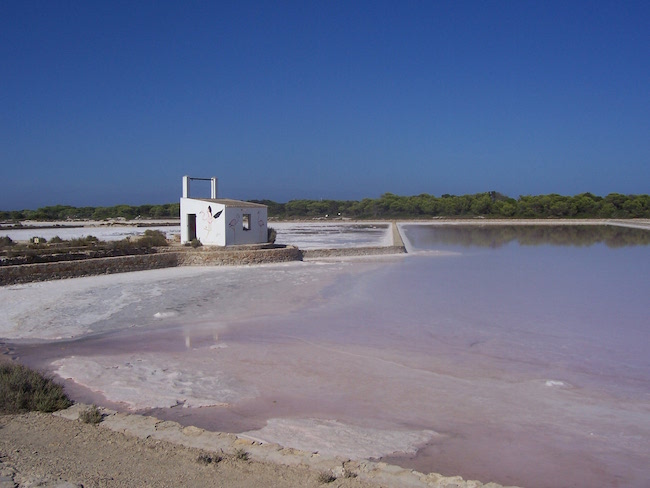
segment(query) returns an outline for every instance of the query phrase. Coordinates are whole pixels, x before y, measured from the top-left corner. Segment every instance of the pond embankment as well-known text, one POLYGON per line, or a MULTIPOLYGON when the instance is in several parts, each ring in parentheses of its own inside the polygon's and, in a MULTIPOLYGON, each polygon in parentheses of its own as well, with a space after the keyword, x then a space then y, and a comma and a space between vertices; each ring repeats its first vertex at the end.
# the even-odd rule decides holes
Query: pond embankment
POLYGON ((266 264, 293 261, 300 261, 307 258, 340 257, 397 254, 407 252, 395 222, 392 222, 392 246, 353 247, 347 248, 302 250, 294 246, 282 246, 269 244, 236 246, 226 248, 204 247, 196 248, 181 246, 160 247, 147 254, 101 257, 96 257, 89 252, 84 256, 75 256, 69 259, 63 256, 51 262, 23 264, 11 264, 0 266, 0 286, 23 283, 97 275, 130 272, 181 266, 226 266, 266 264))
POLYGON ((247 265, 302 260, 302 254, 298 248, 291 246, 282 247, 234 249, 219 249, 203 248, 199 249, 185 248, 159 248, 158 252, 151 254, 69 260, 43 263, 0 266, 0 286, 14 284, 98 275, 130 272, 181 266, 247 265))
POLYGON ((302 250, 303 257, 309 259, 313 258, 344 257, 376 255, 401 254, 407 252, 399 230, 397 225, 394 221, 390 223, 392 235, 391 237, 392 243, 388 246, 347 247, 343 248, 317 249, 302 250))

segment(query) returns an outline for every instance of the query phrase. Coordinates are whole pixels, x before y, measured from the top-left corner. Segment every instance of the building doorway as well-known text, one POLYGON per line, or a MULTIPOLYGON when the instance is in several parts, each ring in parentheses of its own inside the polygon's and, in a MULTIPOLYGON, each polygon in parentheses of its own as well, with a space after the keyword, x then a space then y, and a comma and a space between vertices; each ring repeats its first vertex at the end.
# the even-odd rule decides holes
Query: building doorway
POLYGON ((192 241, 196 239, 197 238, 196 227, 196 214, 188 214, 187 217, 187 229, 188 241, 192 241))

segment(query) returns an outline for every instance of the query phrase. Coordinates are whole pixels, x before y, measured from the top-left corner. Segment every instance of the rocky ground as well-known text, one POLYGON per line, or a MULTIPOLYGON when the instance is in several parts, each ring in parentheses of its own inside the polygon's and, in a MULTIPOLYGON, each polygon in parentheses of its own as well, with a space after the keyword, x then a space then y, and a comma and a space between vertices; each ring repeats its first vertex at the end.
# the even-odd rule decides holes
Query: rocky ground
POLYGON ((253 487, 262 486, 266 488, 327 486, 368 488, 380 486, 354 478, 341 477, 329 483, 324 482, 321 472, 303 467, 293 467, 242 459, 232 455, 224 455, 221 461, 216 454, 152 438, 143 439, 79 421, 73 421, 48 414, 30 413, 29 414, 0 416, 0 488, 31 487, 67 488, 72 487, 253 487))

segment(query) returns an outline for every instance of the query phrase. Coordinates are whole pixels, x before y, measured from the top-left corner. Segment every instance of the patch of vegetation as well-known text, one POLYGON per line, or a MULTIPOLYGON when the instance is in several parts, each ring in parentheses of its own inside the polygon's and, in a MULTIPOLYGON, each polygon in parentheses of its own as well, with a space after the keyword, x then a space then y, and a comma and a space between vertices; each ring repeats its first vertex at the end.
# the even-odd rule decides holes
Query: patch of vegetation
MULTIPOLYGON (((378 198, 365 198, 361 200, 292 200, 285 203, 279 203, 269 200, 250 200, 251 202, 267 205, 269 218, 289 219, 310 218, 343 219, 347 218, 360 219, 424 218, 440 217, 471 218, 480 217, 492 218, 650 218, 650 194, 626 195, 616 193, 600 196, 590 193, 567 196, 557 194, 537 195, 520 195, 517 199, 494 191, 473 194, 461 195, 443 194, 437 197, 426 193, 410 196, 401 196, 386 192, 378 198)), ((143 205, 139 206, 119 205, 111 207, 75 207, 60 205, 40 208, 36 210, 0 211, 0 220, 19 222, 23 220, 38 220, 45 221, 79 219, 105 220, 110 218, 133 219, 180 218, 180 203, 159 205, 143 205)))
POLYGON ((357 473, 354 472, 347 468, 344 469, 344 475, 343 473, 344 478, 355 478, 358 476, 357 473))
POLYGON ((71 247, 91 247, 95 246, 100 242, 98 238, 91 235, 79 238, 74 238, 67 241, 68 245, 71 247))
POLYGON ((319 483, 326 484, 331 483, 337 479, 332 473, 328 472, 320 472, 317 479, 319 483))
POLYGON ((198 239, 194 239, 190 241, 189 245, 194 248, 197 248, 202 246, 202 244, 200 240, 198 239))
POLYGON ((162 231, 158 230, 153 230, 149 229, 144 232, 144 236, 140 238, 137 242, 138 245, 147 247, 151 247, 168 246, 168 242, 165 235, 162 231))
POLYGON ((128 237, 118 241, 105 242, 101 241, 98 242, 99 247, 107 248, 115 250, 119 250, 125 253, 130 253, 136 250, 149 249, 156 247, 162 247, 170 245, 165 235, 162 231, 149 229, 145 231, 143 236, 134 238, 128 237))
POLYGON ((180 203, 170 203, 172 204, 152 205, 148 204, 139 206, 119 205, 108 207, 76 207, 65 205, 59 205, 42 207, 36 210, 0 211, 0 219, 17 221, 26 220, 39 220, 43 221, 84 219, 101 220, 113 218, 122 218, 127 220, 136 219, 153 219, 180 218, 180 203))
POLYGON ((91 424, 95 425, 100 423, 103 419, 103 416, 100 410, 96 405, 92 405, 80 413, 79 418, 81 421, 87 424, 91 424))
POLYGON ((0 236, 0 247, 10 247, 15 245, 14 241, 8 236, 0 236))
POLYGON ((158 230, 147 229, 141 238, 132 239, 128 237, 118 241, 101 241, 96 237, 91 235, 83 237, 65 240, 55 236, 47 245, 44 238, 32 238, 38 239, 38 243, 22 244, 15 244, 8 236, 0 241, 0 257, 3 258, 0 265, 12 265, 66 261, 84 259, 146 254, 155 253, 157 247, 169 245, 164 233, 158 230))
POLYGON ((205 465, 214 464, 212 463, 216 464, 222 461, 222 457, 217 455, 213 455, 205 453, 203 453, 197 457, 197 463, 205 465))
POLYGON ((32 411, 51 412, 67 408, 73 404, 64 392, 63 387, 53 381, 51 377, 16 363, 8 363, 0 365, 0 413, 10 414, 21 413, 32 411))
POLYGON ((565 196, 554 194, 531 196, 520 196, 516 199, 507 196, 495 191, 458 196, 446 194, 437 197, 430 194, 423 194, 412 196, 401 196, 386 192, 379 198, 365 198, 360 201, 320 200, 292 200, 286 203, 278 203, 268 200, 252 200, 252 202, 267 205, 269 218, 288 219, 311 218, 342 219, 346 218, 357 219, 427 218, 438 217, 469 218, 481 217, 492 218, 650 218, 650 196, 646 194, 634 195, 625 195, 613 193, 603 197, 588 193, 584 193, 573 196, 565 196))
POLYGON ((235 450, 234 454, 234 458, 238 460, 244 461, 248 461, 250 458, 250 456, 248 452, 241 448, 239 448, 235 450))

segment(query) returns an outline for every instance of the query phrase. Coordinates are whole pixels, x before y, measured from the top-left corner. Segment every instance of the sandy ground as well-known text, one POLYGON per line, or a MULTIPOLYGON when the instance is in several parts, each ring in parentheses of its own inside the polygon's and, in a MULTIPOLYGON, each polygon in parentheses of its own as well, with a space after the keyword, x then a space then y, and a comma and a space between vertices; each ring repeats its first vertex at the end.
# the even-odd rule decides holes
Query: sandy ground
MULTIPOLYGON (((320 472, 305 468, 242 460, 227 455, 219 462, 206 463, 199 460, 204 451, 153 439, 144 440, 96 426, 40 413, 0 416, 0 488, 17 487, 179 487, 184 486, 199 487, 311 487, 324 486, 319 479, 320 472)), ((341 478, 326 486, 361 488, 379 486, 355 478, 341 478)))

